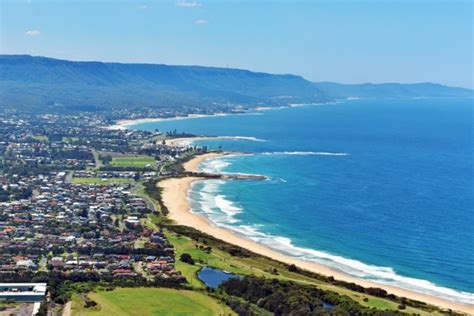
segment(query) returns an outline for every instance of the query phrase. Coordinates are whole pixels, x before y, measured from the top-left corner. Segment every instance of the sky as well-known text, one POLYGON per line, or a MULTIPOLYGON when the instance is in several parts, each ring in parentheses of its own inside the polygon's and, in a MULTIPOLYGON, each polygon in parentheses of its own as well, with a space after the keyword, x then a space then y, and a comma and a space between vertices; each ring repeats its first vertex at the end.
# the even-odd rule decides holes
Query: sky
POLYGON ((313 81, 332 81, 345 83, 386 82, 435 82, 455 86, 473 88, 473 0, 289 0, 249 0, 243 1, 231 0, 122 1, 36 0, 0 0, 0 53, 5 54, 31 54, 73 60, 91 60, 124 62, 198 65, 250 69, 254 71, 297 74, 313 81))

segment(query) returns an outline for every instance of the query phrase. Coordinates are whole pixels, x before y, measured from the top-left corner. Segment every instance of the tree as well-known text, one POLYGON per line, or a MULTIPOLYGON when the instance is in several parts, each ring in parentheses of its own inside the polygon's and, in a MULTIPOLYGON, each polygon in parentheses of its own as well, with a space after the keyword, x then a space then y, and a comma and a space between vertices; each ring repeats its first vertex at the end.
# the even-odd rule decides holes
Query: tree
POLYGON ((9 195, 7 191, 5 191, 1 186, 0 188, 0 202, 5 202, 9 200, 9 195))
POLYGON ((297 272, 298 270, 298 269, 295 264, 292 264, 288 266, 288 271, 293 272, 297 272))
POLYGON ((186 253, 182 253, 180 257, 180 261, 193 265, 196 263, 194 261, 190 254, 186 253))

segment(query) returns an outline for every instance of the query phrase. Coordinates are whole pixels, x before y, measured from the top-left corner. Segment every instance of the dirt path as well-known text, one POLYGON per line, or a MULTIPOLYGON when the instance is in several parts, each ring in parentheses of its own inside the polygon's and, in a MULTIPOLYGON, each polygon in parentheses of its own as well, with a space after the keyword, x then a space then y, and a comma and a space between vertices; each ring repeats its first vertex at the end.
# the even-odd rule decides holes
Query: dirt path
POLYGON ((62 316, 72 316, 72 302, 70 301, 66 303, 63 310, 62 316))

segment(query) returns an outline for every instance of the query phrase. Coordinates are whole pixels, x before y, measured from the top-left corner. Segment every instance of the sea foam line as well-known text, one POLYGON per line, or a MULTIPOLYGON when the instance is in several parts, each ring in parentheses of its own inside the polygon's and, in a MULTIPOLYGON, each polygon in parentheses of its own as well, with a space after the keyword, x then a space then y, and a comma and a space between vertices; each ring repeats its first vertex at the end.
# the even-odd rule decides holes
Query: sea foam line
POLYGON ((471 304, 474 299, 474 294, 467 292, 455 290, 437 285, 427 280, 413 278, 400 275, 392 268, 367 264, 357 260, 331 254, 326 252, 313 249, 296 246, 290 238, 266 233, 261 231, 263 225, 243 225, 239 219, 234 216, 245 211, 233 202, 226 199, 226 196, 219 192, 219 186, 225 182, 223 180, 218 183, 212 181, 204 181, 204 189, 208 194, 205 199, 201 199, 193 208, 193 212, 203 215, 216 225, 233 231, 243 237, 264 245, 283 254, 303 260, 324 265, 352 276, 382 284, 394 286, 418 292, 448 299, 453 301, 467 304, 471 304), (207 187, 207 182, 214 182, 207 187), (211 209, 213 211, 205 211, 211 209))
POLYGON ((206 141, 225 140, 246 141, 261 142, 266 142, 266 140, 255 137, 249 136, 207 136, 199 137, 199 136, 194 139, 191 138, 187 140, 187 142, 192 143, 198 141, 206 141))
MULTIPOLYGON (((197 199, 190 199, 193 212, 203 215, 215 225, 229 229, 246 238, 262 244, 283 254, 304 260, 321 264, 355 277, 393 286, 448 299, 459 303, 472 304, 474 298, 474 294, 437 285, 431 281, 399 275, 393 268, 373 265, 356 260, 342 257, 318 250, 296 246, 290 238, 266 233, 261 231, 263 225, 245 225, 235 216, 245 211, 234 202, 229 200, 220 190, 225 181, 221 180, 204 180, 193 183, 190 192, 190 196, 200 192, 201 196, 197 199), (202 182, 203 188, 199 191, 194 187, 202 182)), ((208 170, 215 172, 222 172, 231 162, 222 161, 222 157, 207 160, 208 170)))
POLYGON ((474 294, 468 292, 456 290, 437 285, 427 280, 413 278, 400 275, 391 267, 385 267, 367 264, 357 260, 345 258, 322 251, 295 246, 290 238, 263 233, 259 230, 261 226, 253 226, 244 225, 236 226, 217 222, 216 224, 220 225, 232 230, 241 235, 256 242, 261 243, 283 254, 307 261, 319 263, 329 267, 359 278, 373 281, 379 283, 393 286, 448 299, 457 302, 468 304, 472 304, 474 298, 474 294))
MULTIPOLYGON (((200 171, 213 174, 216 173, 226 175, 232 175, 251 176, 264 177, 263 175, 238 172, 228 172, 224 171, 225 168, 232 164, 226 159, 234 157, 247 156, 252 154, 238 153, 240 154, 235 154, 223 156, 208 158, 203 161, 198 168, 200 171)), ((266 178, 269 179, 269 177, 266 178)))
MULTIPOLYGON (((230 139, 237 140, 241 140, 254 141, 259 142, 266 142, 266 140, 254 137, 240 136, 231 136, 227 138, 230 139)), ((222 137, 224 139, 228 137, 222 137)))
POLYGON ((350 153, 338 152, 324 152, 304 151, 286 151, 282 152, 264 152, 260 154, 265 155, 311 155, 330 156, 348 156, 349 154, 350 153))

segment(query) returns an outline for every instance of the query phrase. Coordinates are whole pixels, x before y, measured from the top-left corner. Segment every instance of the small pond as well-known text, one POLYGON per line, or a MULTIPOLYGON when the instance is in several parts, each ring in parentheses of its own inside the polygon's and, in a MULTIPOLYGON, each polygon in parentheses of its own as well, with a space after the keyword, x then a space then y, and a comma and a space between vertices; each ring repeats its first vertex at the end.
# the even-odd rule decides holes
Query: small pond
POLYGON ((240 278, 240 276, 227 272, 218 269, 207 267, 203 267, 198 273, 198 277, 201 281, 205 283, 205 285, 211 288, 216 288, 223 282, 229 279, 234 278, 240 278))

